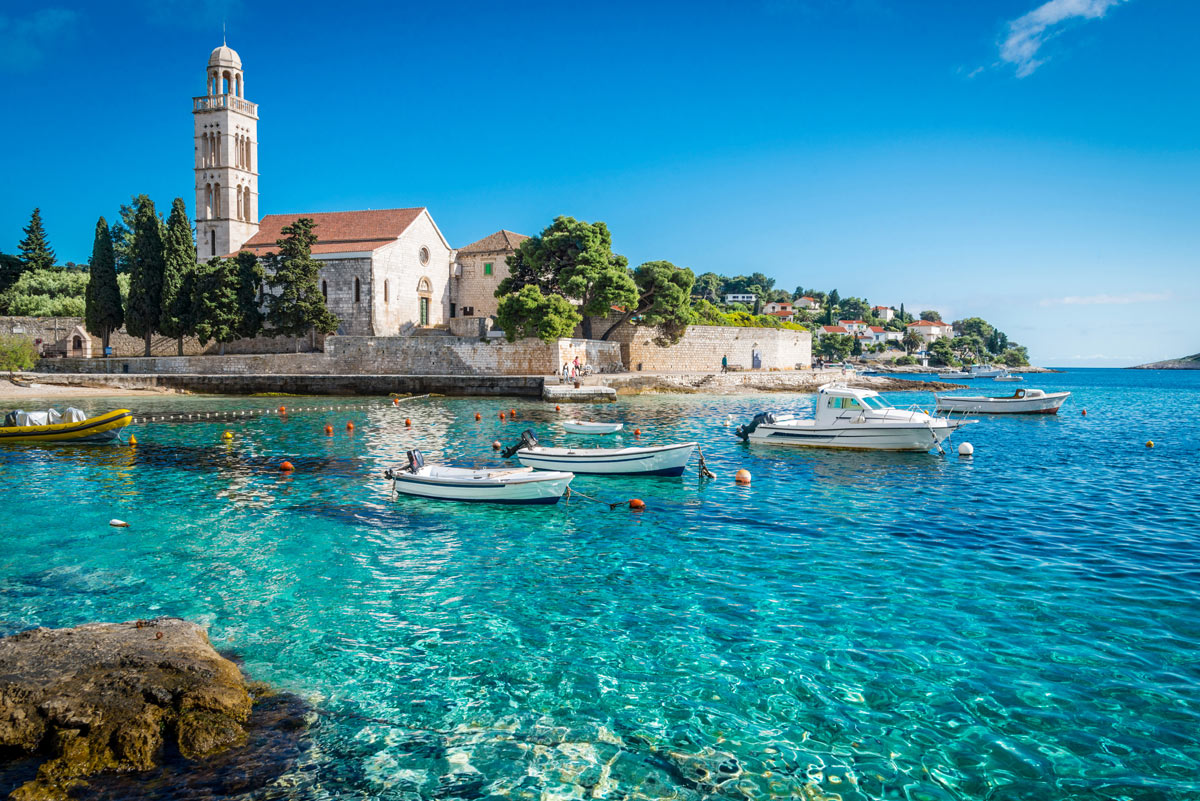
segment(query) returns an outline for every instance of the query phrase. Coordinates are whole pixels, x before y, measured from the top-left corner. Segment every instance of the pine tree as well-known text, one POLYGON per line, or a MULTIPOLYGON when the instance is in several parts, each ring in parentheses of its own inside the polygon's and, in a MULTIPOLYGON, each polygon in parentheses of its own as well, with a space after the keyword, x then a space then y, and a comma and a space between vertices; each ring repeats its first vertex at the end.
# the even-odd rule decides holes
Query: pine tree
POLYGON ((235 258, 237 281, 237 302, 239 314, 238 334, 242 338, 253 338, 259 335, 263 328, 264 315, 262 311, 263 281, 263 271, 255 254, 249 251, 240 251, 235 258))
POLYGON ((29 226, 23 229, 26 237, 19 243, 19 249, 23 261, 27 270, 52 269, 55 265, 56 254, 50 247, 42 222, 39 208, 35 208, 32 213, 29 226))
POLYGON ((130 259, 130 285, 126 315, 126 328, 130 335, 145 338, 145 356, 151 356, 152 336, 159 328, 162 310, 162 293, 164 266, 163 235, 161 223, 155 212, 153 201, 148 198, 138 206, 134 227, 134 236, 130 259))
POLYGON ((175 198, 167 223, 163 258, 164 268, 161 293, 162 304, 159 329, 164 335, 176 338, 178 355, 183 356, 183 338, 193 332, 194 325, 191 286, 194 282, 188 280, 188 274, 196 269, 196 248, 184 201, 180 198, 175 198))
POLYGON ((97 222, 86 293, 85 327, 91 334, 102 337, 103 353, 107 354, 111 332, 122 327, 124 319, 115 265, 115 254, 106 220, 102 216, 97 222))
POLYGON ((320 264, 311 257, 311 246, 318 240, 313 230, 315 224, 311 218, 301 218, 281 230, 285 237, 277 240, 278 252, 271 254, 266 260, 270 275, 266 282, 274 291, 268 298, 268 323, 273 334, 297 337, 296 350, 299 351, 299 338, 312 330, 328 334, 336 330, 340 320, 328 310, 318 284, 320 264))
POLYGON ((0 296, 15 284, 26 270, 24 262, 20 257, 10 254, 0 253, 0 296))
POLYGON ((224 356, 225 344, 239 338, 239 325, 241 318, 238 306, 238 270, 235 260, 214 257, 207 263, 197 268, 195 272, 193 293, 195 328, 195 333, 203 346, 213 340, 220 344, 220 354, 224 356))

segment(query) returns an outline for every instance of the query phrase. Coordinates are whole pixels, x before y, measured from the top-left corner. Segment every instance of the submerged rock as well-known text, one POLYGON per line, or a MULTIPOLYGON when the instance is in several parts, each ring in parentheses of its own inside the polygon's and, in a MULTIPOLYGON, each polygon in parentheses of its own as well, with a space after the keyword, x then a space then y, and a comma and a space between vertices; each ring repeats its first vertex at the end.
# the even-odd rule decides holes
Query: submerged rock
POLYGON ((251 712, 251 697, 239 668, 214 650, 201 626, 176 618, 113 624, 90 624, 68 629, 37 629, 0 639, 0 751, 42 757, 35 776, 10 792, 14 801, 66 798, 68 792, 83 787, 83 778, 105 771, 144 771, 155 767, 165 746, 176 750, 186 760, 196 760, 243 743, 247 736, 244 726, 251 712))

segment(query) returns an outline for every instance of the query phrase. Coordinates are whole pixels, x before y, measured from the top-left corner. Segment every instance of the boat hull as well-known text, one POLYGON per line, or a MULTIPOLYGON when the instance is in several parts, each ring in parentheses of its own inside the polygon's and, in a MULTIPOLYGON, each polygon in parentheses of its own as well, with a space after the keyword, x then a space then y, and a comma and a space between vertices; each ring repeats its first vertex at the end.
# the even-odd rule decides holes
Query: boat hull
POLYGON ((1018 399, 957 396, 938 397, 936 407, 937 411, 950 413, 1013 414, 1040 414, 1053 415, 1057 413, 1070 393, 1056 393, 1034 398, 1022 398, 1018 399))
POLYGON ((516 481, 501 481, 449 482, 419 476, 397 475, 393 480, 394 489, 402 494, 436 500, 517 505, 556 504, 568 488, 573 476, 569 475, 544 478, 531 476, 528 480, 516 481))
POLYGON ((815 426, 783 426, 761 425, 748 437, 751 443, 757 444, 834 449, 873 450, 908 452, 925 452, 940 444, 957 429, 957 425, 913 425, 867 426, 858 429, 851 426, 824 427, 815 426))
POLYGON ((557 470, 588 474, 681 476, 696 447, 696 442, 677 445, 641 448, 601 449, 538 448, 519 450, 516 455, 522 465, 541 470, 557 470))
POLYGON ((121 430, 131 424, 133 415, 130 410, 120 409, 79 422, 53 424, 38 426, 24 426, 0 427, 0 443, 23 443, 38 442, 61 443, 105 443, 114 441, 119 438, 121 430))
POLYGON ((578 434, 586 434, 590 435, 614 433, 623 429, 623 423, 596 423, 577 421, 563 421, 562 426, 568 432, 578 434))

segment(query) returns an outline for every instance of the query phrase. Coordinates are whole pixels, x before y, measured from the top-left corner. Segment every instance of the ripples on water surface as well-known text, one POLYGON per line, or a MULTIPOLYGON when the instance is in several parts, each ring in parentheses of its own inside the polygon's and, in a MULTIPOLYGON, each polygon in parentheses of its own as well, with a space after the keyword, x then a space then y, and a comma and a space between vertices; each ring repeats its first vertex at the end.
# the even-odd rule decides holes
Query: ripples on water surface
MULTIPOLYGON (((526 400, 432 399, 368 411, 299 414, 242 422, 139 426, 137 448, 8 448, 0 451, 0 478, 9 489, 8 535, 0 559, 0 632, 172 614, 204 622, 218 646, 238 653, 252 676, 294 692, 320 709, 303 756, 265 795, 294 798, 565 798, 838 797, 846 799, 1200 798, 1200 598, 1200 373, 1077 371, 1025 381, 1076 392, 1058 418, 993 418, 967 430, 976 458, 780 450, 740 445, 726 425, 762 410, 807 408, 807 395, 642 397, 587 411, 642 428, 644 443, 697 438, 719 479, 701 483, 692 467, 682 479, 576 478, 575 489, 608 500, 643 498, 644 514, 581 502, 532 509, 443 504, 392 497, 381 472, 416 446, 430 457, 489 462, 493 438, 508 442, 530 424, 544 440, 564 440, 551 405, 526 400), (753 487, 739 488, 729 479, 739 466, 752 470, 753 487), (497 411, 515 405, 519 421, 501 423, 497 411), (298 467, 289 477, 274 468, 285 457, 298 467), (113 516, 132 522, 128 530, 107 527, 113 516)), ((270 399, 122 398, 142 411, 276 406, 270 399)), ((930 395, 899 394, 896 402, 930 404, 930 395)))

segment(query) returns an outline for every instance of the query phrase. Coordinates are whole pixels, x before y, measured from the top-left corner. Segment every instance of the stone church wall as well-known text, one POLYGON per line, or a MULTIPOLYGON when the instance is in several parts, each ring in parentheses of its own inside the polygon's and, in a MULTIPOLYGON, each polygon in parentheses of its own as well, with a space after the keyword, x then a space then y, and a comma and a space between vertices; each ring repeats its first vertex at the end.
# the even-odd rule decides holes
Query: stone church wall
POLYGON ((370 257, 336 259, 321 259, 320 280, 325 291, 327 308, 341 320, 337 333, 344 335, 370 335, 372 331, 370 318, 372 261, 370 257), (355 278, 359 280, 359 300, 355 302, 355 278))
MULTIPOLYGON (((75 327, 84 325, 81 317, 20 317, 2 316, 0 320, 0 334, 23 334, 36 341, 40 339, 39 352, 49 355, 53 351, 62 351, 61 345, 75 327)), ((277 353, 293 353, 297 348, 297 341, 289 337, 261 337, 227 343, 225 350, 226 354, 277 353)), ((140 356, 144 353, 144 339, 130 336, 122 329, 110 334, 110 343, 115 357, 140 356)), ((196 338, 186 337, 184 341, 184 355, 217 354, 220 346, 213 341, 203 346, 196 338)), ((177 340, 156 335, 152 340, 152 354, 156 356, 175 356, 177 352, 177 340)), ((298 343, 300 352, 320 351, 325 337, 318 335, 314 338, 301 338, 298 343)), ((101 357, 101 338, 93 336, 91 352, 93 357, 101 357)))
POLYGON ((444 325, 449 316, 451 257, 452 253, 426 211, 413 221, 397 242, 377 249, 374 253, 374 330, 364 333, 379 336, 394 336, 408 334, 420 321, 419 290, 422 279, 426 279, 429 287, 429 326, 444 325), (429 250, 429 261, 423 265, 419 259, 422 246, 429 250), (383 286, 387 281, 387 297, 385 302, 383 286))
POLYGON ((774 370, 812 369, 811 334, 806 331, 778 329, 691 325, 678 344, 665 348, 654 344, 655 330, 624 324, 611 335, 609 340, 620 343, 623 363, 629 371, 676 372, 716 372, 720 370, 722 357, 727 357, 730 368, 774 370))

